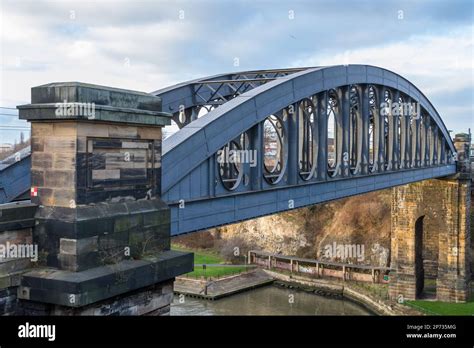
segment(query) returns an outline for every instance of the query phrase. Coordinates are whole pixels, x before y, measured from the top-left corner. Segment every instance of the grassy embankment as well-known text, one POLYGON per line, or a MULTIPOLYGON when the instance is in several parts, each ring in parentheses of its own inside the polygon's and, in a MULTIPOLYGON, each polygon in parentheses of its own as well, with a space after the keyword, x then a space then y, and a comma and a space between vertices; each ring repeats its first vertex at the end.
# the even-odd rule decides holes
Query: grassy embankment
MULTIPOLYGON (((200 277, 211 278, 216 278, 239 273, 246 271, 246 267, 238 266, 233 267, 231 266, 208 266, 204 270, 202 266, 195 266, 194 271, 186 274, 186 276, 199 278, 200 277)), ((175 250, 193 252, 194 254, 194 264, 225 264, 225 260, 221 256, 216 253, 206 252, 199 250, 193 250, 187 249, 175 244, 173 244, 171 248, 175 250)))
POLYGON ((463 315, 474 316, 474 284, 471 284, 471 296, 468 302, 464 303, 451 303, 445 302, 424 300, 406 301, 407 305, 426 313, 430 315, 463 315))

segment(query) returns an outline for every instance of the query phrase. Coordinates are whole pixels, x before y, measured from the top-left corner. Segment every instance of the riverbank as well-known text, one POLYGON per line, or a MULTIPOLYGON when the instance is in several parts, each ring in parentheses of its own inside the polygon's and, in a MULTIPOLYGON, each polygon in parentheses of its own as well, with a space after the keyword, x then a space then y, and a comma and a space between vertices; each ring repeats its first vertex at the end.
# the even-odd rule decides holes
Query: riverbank
POLYGON ((301 290, 313 292, 322 295, 338 295, 341 297, 349 299, 357 303, 377 315, 386 315, 390 316, 405 315, 425 315, 424 313, 415 309, 396 303, 378 298, 358 284, 354 282, 342 282, 338 280, 328 279, 313 279, 296 275, 289 275, 275 271, 263 270, 276 281, 301 290))
MULTIPOLYGON (((267 285, 275 281, 281 287, 294 288, 321 296, 330 297, 344 298, 357 303, 376 315, 424 315, 431 314, 416 307, 399 304, 388 300, 388 284, 380 284, 363 283, 352 280, 343 280, 329 277, 323 278, 317 278, 276 269, 269 270, 260 268, 249 271, 247 266, 227 264, 217 253, 194 251, 194 263, 202 266, 196 267, 194 271, 183 276, 176 278, 174 289, 175 294, 209 300, 215 300, 267 285), (210 265, 214 267, 206 267, 210 265)), ((190 250, 174 244, 172 249, 190 250)), ((345 275, 343 278, 352 278, 345 275)))
POLYGON ((424 313, 413 308, 381 299, 376 296, 372 293, 356 283, 345 282, 329 279, 311 279, 306 277, 295 275, 288 275, 283 273, 261 269, 255 270, 214 280, 198 279, 183 277, 177 277, 175 283, 174 290, 176 294, 180 294, 189 297, 211 300, 215 300, 268 285, 274 283, 279 286, 290 289, 295 289, 321 296, 340 299, 346 299, 352 301, 365 308, 370 312, 376 315, 386 315, 390 316, 403 315, 425 315, 424 313))

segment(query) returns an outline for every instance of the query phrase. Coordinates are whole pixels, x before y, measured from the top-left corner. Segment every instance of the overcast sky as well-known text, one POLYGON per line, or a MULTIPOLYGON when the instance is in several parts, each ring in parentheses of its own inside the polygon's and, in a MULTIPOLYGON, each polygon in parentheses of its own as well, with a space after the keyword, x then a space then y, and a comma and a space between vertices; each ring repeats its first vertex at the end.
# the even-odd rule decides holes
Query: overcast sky
MULTIPOLYGON (((148 92, 189 79, 223 72, 254 69, 343 64, 371 64, 389 69, 407 78, 424 92, 440 113, 448 128, 457 132, 473 128, 473 37, 474 33, 472 1, 357 1, 241 1, 121 1, 113 0, 49 1, 1 0, 1 67, 0 106, 11 107, 30 102, 30 87, 57 81, 80 81, 148 92), (240 65, 234 66, 237 57, 240 65)), ((0 116, 0 126, 19 124, 14 117, 0 116)), ((0 128, 0 143, 11 140, 13 132, 0 128)))

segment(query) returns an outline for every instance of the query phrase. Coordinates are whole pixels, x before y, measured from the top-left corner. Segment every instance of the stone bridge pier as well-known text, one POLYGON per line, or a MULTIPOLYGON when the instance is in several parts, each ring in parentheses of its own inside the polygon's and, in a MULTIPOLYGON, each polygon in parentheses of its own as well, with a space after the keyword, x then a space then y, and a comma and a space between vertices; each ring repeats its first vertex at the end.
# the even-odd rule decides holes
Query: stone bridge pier
POLYGON ((469 296, 470 266, 470 178, 460 173, 454 177, 427 180, 396 187, 392 189, 391 255, 391 266, 394 270, 391 274, 389 293, 391 298, 397 300, 411 300, 430 297, 426 291, 427 285, 436 286, 436 299, 440 301, 455 302, 465 302, 469 296))
MULTIPOLYGON (((145 93, 80 83, 72 82, 50 84, 32 88, 32 104, 19 106, 20 118, 31 122, 32 135, 31 200, 36 210, 32 232, 33 242, 39 246, 40 257, 36 266, 22 273, 17 293, 20 305, 16 312, 27 315, 37 314, 46 315, 157 315, 169 313, 173 295, 173 283, 175 276, 191 271, 194 267, 192 254, 170 250, 170 210, 160 196, 161 174, 161 128, 170 123, 171 115, 161 111, 161 98, 145 93)), ((29 208, 18 207, 9 215, 22 216, 21 211, 29 208)))

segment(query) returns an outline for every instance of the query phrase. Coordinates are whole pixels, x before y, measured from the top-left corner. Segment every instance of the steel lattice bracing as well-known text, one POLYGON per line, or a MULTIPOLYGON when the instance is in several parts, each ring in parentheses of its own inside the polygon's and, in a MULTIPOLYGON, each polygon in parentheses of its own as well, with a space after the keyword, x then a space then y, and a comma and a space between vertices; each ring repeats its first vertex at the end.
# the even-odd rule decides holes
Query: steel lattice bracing
POLYGON ((249 72, 221 75, 189 82, 154 92, 163 98, 164 111, 170 111, 183 128, 163 142, 162 183, 162 197, 172 207, 172 233, 177 234, 200 230, 343 197, 455 173, 454 146, 440 117, 427 98, 411 83, 395 73, 376 67, 356 65, 249 72), (222 156, 232 151, 250 155, 242 162, 222 161, 222 156), (198 110, 203 107, 209 108, 209 112, 198 119, 198 110))
POLYGON ((173 119, 180 128, 197 119, 202 111, 208 112, 234 98, 252 89, 279 78, 306 69, 304 68, 290 68, 288 69, 260 70, 211 76, 183 83, 156 91, 152 93, 161 97, 163 101, 163 111, 170 112, 173 114, 173 119))

